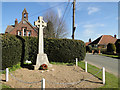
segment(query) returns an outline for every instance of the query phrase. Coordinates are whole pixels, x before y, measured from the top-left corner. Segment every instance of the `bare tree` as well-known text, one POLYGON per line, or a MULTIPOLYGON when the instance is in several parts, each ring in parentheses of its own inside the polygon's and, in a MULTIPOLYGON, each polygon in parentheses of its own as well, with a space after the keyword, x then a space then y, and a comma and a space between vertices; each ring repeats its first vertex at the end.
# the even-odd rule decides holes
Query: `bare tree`
POLYGON ((67 31, 66 22, 65 21, 61 21, 62 19, 58 17, 58 13, 57 15, 53 10, 48 11, 46 14, 45 12, 44 19, 48 24, 47 25, 47 26, 44 31, 45 35, 43 36, 46 38, 66 38, 67 34, 68 35, 67 31))

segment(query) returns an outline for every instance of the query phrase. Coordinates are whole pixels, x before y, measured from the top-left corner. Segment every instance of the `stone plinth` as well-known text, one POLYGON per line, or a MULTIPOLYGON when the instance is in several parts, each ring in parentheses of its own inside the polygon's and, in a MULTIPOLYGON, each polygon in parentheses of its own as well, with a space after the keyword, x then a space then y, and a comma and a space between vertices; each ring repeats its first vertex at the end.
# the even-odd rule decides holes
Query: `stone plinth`
POLYGON ((35 70, 39 69, 42 64, 46 64, 48 67, 52 67, 52 66, 49 62, 47 56, 47 54, 37 54, 36 66, 35 64, 34 66, 34 70, 35 70))

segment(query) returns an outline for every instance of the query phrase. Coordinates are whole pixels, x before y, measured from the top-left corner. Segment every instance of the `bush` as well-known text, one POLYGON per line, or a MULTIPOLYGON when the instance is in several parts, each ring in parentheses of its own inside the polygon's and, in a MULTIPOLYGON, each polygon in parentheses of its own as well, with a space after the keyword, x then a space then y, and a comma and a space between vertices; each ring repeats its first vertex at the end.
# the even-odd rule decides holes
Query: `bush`
POLYGON ((120 54, 120 39, 118 39, 115 44, 116 46, 116 52, 120 54))
POLYGON ((45 53, 47 53, 49 60, 49 61, 58 62, 70 62, 74 60, 76 58, 80 59, 78 60, 82 60, 84 59, 86 54, 86 50, 84 42, 79 40, 62 39, 45 39, 45 53))
POLYGON ((86 46, 86 52, 87 52, 91 53, 92 51, 92 46, 86 46))
POLYGON ((26 36, 22 37, 24 42, 24 51, 25 49, 24 54, 23 62, 27 60, 32 62, 34 64, 37 62, 35 61, 37 57, 38 51, 38 39, 35 37, 24 37, 26 36))
MULTIPOLYGON (((34 65, 36 62, 36 60, 38 52, 38 39, 35 37, 24 37, 9 35, 3 35, 2 43, 3 45, 2 44, 3 51, 2 49, 3 55, 2 54, 3 60, 3 68, 10 67, 20 62, 22 63, 20 64, 23 64, 25 60, 33 61, 32 62, 34 65)), ((70 62, 74 60, 72 59, 79 58, 77 59, 82 60, 84 59, 86 54, 86 50, 84 42, 79 40, 62 39, 44 39, 44 48, 45 46, 44 50, 45 52, 48 56, 49 61, 58 62, 70 62)))
POLYGON ((2 40, 2 69, 4 69, 8 67, 12 67, 14 65, 18 64, 21 60, 22 46, 21 41, 17 38, 15 37, 17 36, 11 35, 3 35, 1 36, 2 38, 1 42, 2 40))
POLYGON ((101 48, 101 53, 104 54, 107 52, 107 48, 101 48))
POLYGON ((107 46, 107 52, 113 53, 113 55, 115 51, 116 53, 116 48, 115 44, 111 43, 110 42, 107 46))

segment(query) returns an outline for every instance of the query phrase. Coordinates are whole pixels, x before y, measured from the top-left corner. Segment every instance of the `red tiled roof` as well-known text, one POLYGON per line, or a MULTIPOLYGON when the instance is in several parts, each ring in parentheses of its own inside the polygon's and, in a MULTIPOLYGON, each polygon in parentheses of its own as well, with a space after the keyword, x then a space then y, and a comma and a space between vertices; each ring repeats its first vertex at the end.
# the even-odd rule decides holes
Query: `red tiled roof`
POLYGON ((107 45, 109 43, 115 43, 117 39, 117 38, 112 37, 114 36, 108 35, 102 35, 102 36, 98 38, 91 43, 89 44, 94 44, 103 45, 107 45))
POLYGON ((92 43, 90 42, 86 42, 85 45, 88 46, 88 44, 92 43))
POLYGON ((12 31, 13 27, 14 28, 12 25, 8 25, 5 31, 6 32, 10 33, 8 32, 12 31))

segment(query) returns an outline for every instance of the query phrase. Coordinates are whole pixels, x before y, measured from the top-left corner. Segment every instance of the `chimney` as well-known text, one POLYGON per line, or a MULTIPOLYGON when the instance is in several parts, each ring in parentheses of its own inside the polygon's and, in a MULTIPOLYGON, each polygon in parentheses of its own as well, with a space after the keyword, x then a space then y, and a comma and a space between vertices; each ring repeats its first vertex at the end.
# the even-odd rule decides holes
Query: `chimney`
POLYGON ((15 21, 15 27, 18 23, 17 18, 15 21))
POLYGON ((115 33, 114 38, 116 38, 116 34, 115 33))
POLYGON ((90 37, 89 42, 91 42, 91 38, 90 37))

